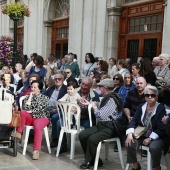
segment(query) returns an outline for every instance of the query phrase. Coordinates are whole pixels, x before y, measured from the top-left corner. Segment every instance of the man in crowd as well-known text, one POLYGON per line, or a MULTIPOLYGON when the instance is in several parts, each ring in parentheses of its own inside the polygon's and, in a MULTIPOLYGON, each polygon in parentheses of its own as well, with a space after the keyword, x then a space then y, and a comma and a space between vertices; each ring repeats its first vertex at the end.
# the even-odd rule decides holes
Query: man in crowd
POLYGON ((19 75, 19 74, 22 69, 22 64, 21 63, 17 63, 15 66, 16 72, 13 76, 14 76, 14 84, 17 85, 18 83, 18 82, 21 78, 19 75))
POLYGON ((136 81, 136 88, 132 89, 134 90, 129 91, 129 92, 126 97, 124 105, 124 109, 123 110, 128 119, 129 123, 131 121, 134 114, 136 110, 140 103, 141 104, 145 102, 144 91, 145 86, 146 88, 146 80, 142 77, 138 77, 136 81))
POLYGON ((72 72, 72 75, 75 79, 75 77, 79 77, 80 76, 80 72, 78 64, 75 62, 73 62, 74 58, 74 55, 70 54, 71 55, 67 55, 67 62, 65 66, 65 68, 69 68, 72 72))
POLYGON ((65 86, 68 82, 72 81, 75 82, 75 83, 78 88, 78 82, 77 81, 72 75, 71 69, 67 68, 64 70, 65 76, 66 77, 64 82, 65 86))
MULTIPOLYGON (((120 96, 119 99, 118 99, 116 94, 113 91, 114 86, 113 81, 112 79, 102 79, 97 85, 99 86, 104 97, 100 104, 99 108, 94 102, 93 107, 94 113, 98 121, 97 125, 84 130, 79 135, 79 139, 85 155, 85 162, 79 167, 82 169, 88 169, 92 166, 93 166, 96 154, 97 147, 99 143, 100 142, 107 139, 117 136, 115 128, 113 124, 112 119, 116 119, 122 117, 122 102, 120 96)), ((98 166, 102 166, 103 164, 102 160, 100 158, 99 161, 98 166)))
MULTIPOLYGON (((80 88, 77 89, 77 91, 82 98, 89 102, 99 102, 99 96, 94 90, 93 92, 92 86, 93 80, 89 77, 84 77, 82 80, 80 87, 80 88)), ((88 110, 88 106, 83 104, 79 103, 80 108, 81 106, 81 111, 80 126, 84 127, 86 129, 90 127, 89 115, 88 110)), ((66 135, 64 135, 63 138, 60 150, 60 154, 67 151, 67 142, 66 135)), ((94 115, 94 111, 92 109, 92 124, 95 125, 96 123, 96 119, 94 115)), ((61 126, 60 124, 60 120, 59 119, 57 123, 58 127, 58 138, 59 138, 61 126)))
POLYGON ((3 65, 2 70, 4 73, 5 74, 10 74, 11 79, 10 84, 13 84, 14 82, 14 77, 13 76, 10 72, 10 70, 8 66, 4 66, 3 65))
POLYGON ((48 89, 45 94, 46 95, 50 98, 49 101, 49 108, 48 108, 51 114, 52 131, 51 135, 52 139, 51 144, 50 142, 50 147, 52 148, 57 146, 58 142, 58 137, 57 133, 58 131, 57 126, 57 122, 59 119, 58 111, 57 110, 56 105, 56 101, 64 96, 67 92, 67 87, 63 84, 64 80, 64 78, 63 74, 59 73, 54 76, 55 85, 48 88, 48 89))

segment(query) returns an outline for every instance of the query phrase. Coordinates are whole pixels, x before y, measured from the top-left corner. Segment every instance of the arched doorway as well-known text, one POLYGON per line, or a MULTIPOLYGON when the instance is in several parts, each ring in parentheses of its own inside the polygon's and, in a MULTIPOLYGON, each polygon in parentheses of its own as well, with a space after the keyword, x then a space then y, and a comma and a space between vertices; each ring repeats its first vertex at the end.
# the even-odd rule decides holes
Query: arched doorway
POLYGON ((62 58, 68 53, 68 45, 69 27, 69 0, 58 0, 55 5, 55 12, 54 10, 55 19, 53 20, 52 35, 51 49, 51 53, 55 55, 56 57, 61 59, 62 58))

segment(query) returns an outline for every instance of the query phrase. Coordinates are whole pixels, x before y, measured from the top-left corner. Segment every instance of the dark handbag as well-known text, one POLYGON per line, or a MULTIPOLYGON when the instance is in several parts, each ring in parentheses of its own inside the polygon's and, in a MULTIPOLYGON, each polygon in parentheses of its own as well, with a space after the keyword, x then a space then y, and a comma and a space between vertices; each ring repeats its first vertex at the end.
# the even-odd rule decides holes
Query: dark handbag
POLYGON ((128 123, 127 119, 125 117, 117 118, 115 121, 114 119, 109 117, 112 121, 113 124, 115 128, 116 134, 120 137, 125 135, 126 133, 126 131, 128 123))
POLYGON ((21 124, 21 120, 20 111, 18 111, 18 107, 16 106, 15 105, 12 115, 12 119, 10 123, 9 122, 8 127, 13 128, 19 127, 21 124))

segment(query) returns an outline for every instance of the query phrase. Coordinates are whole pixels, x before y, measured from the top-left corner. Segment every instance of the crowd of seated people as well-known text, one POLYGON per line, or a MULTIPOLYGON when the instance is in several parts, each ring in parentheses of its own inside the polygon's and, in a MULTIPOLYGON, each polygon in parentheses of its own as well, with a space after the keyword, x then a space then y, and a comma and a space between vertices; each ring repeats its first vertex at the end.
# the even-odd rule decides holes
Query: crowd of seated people
MULTIPOLYGON (((122 100, 121 111, 120 115, 124 115, 127 119, 128 124, 127 129, 127 137, 126 142, 122 140, 122 146, 126 145, 128 153, 127 157, 128 163, 133 163, 133 170, 140 169, 140 165, 134 157, 136 150, 134 150, 135 141, 132 135, 137 125, 146 126, 147 122, 148 114, 152 112, 150 124, 149 135, 143 137, 141 142, 145 145, 150 146, 151 155, 154 159, 159 160, 161 156, 160 154, 155 158, 153 153, 159 153, 151 147, 155 147, 157 140, 162 148, 159 149, 165 148, 166 139, 164 141, 164 133, 160 133, 160 127, 163 132, 163 124, 169 124, 169 116, 164 117, 160 117, 165 114, 165 108, 170 110, 170 55, 162 53, 152 61, 148 58, 143 57, 136 63, 131 63, 130 58, 128 60, 120 59, 118 61, 114 58, 110 58, 108 62, 101 58, 97 61, 92 53, 86 53, 85 58, 85 64, 81 72, 74 54, 70 53, 63 58, 61 62, 51 54, 49 56, 47 61, 44 61, 43 57, 34 53, 32 60, 28 64, 24 70, 21 63, 17 63, 15 67, 4 66, 0 72, 1 78, 1 87, 6 88, 10 91, 15 94, 16 99, 16 103, 19 107, 19 100, 21 96, 31 96, 34 88, 36 88, 42 95, 47 96, 48 103, 45 109, 52 125, 51 142, 50 144, 51 148, 57 147, 61 126, 59 119, 59 113, 56 107, 56 102, 64 96, 67 92, 67 84, 71 84, 68 82, 74 82, 78 94, 83 98, 84 102, 77 102, 81 109, 81 114, 80 123, 85 129, 79 137, 84 151, 86 157, 85 162, 81 166, 82 169, 92 166, 94 163, 94 156, 96 151, 93 146, 93 154, 89 160, 89 151, 90 147, 86 150, 88 146, 84 147, 84 142, 85 135, 89 134, 88 130, 90 126, 88 114, 88 107, 87 103, 97 103, 101 102, 101 106, 96 109, 96 105, 92 108, 92 118, 93 126, 98 126, 101 124, 96 122, 96 116, 103 122, 107 121, 107 117, 99 117, 105 107, 111 106, 106 102, 114 103, 113 115, 120 113, 119 109, 117 110, 118 105, 115 100, 111 101, 105 98, 100 101, 98 97, 104 97, 111 93, 117 93, 122 100), (42 81, 42 87, 40 87, 39 81, 42 81), (12 85, 13 83, 16 87, 16 92, 12 85), (34 81, 36 81, 36 85, 32 85, 34 81), (81 83, 77 79, 77 78, 81 79, 81 83), (48 81, 45 81, 47 77, 48 75, 48 81), (104 80, 104 84, 100 85, 104 80), (140 120, 141 115, 144 116, 140 120), (47 68, 47 66, 50 70, 50 73, 47 68), (112 83, 110 86, 107 84, 112 83)), ((67 139, 65 134, 61 145, 60 154, 67 151, 67 139)), ((40 143, 35 148, 34 158, 38 159, 39 157, 40 143)), ((153 167, 155 170, 160 169, 160 162, 158 161, 153 162, 153 167)), ((29 104, 24 101, 26 104, 24 110, 27 110, 27 114, 31 114, 29 104)), ((19 138, 23 128, 19 128, 15 136, 19 138)), ((98 143, 105 138, 102 138, 96 142, 98 143)), ((24 124, 31 124, 25 120, 24 124)), ((31 97, 26 100, 32 101, 31 97)), ((35 135, 35 140, 40 140, 36 137, 35 135)), ((47 125, 48 121, 42 126, 47 125)), ((33 114, 38 114, 38 111, 33 114)))

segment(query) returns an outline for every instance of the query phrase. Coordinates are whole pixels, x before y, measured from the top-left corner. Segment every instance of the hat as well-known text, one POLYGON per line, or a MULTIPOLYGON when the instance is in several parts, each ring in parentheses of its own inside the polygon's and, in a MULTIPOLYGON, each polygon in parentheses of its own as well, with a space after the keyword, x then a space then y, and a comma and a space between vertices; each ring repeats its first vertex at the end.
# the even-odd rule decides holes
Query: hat
POLYGON ((114 86, 113 81, 114 80, 107 78, 102 80, 96 85, 101 86, 105 86, 111 88, 115 87, 114 86))

